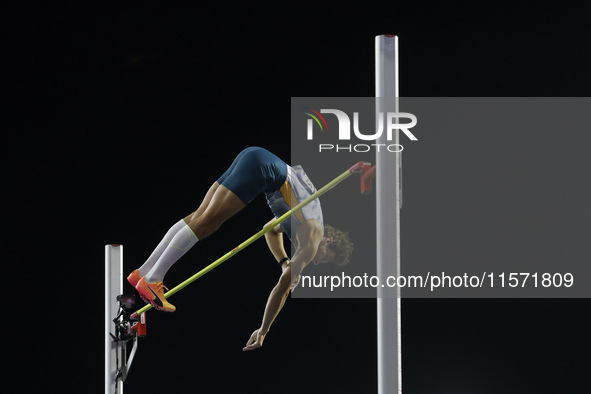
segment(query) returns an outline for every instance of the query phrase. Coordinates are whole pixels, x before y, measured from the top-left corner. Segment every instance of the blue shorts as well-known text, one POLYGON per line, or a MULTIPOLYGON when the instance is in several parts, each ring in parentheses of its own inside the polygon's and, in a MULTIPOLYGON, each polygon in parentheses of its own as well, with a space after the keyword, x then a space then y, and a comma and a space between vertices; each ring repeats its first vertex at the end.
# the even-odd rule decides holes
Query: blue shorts
POLYGON ((263 148, 257 147, 249 147, 240 152, 226 172, 218 179, 218 184, 223 185, 239 197, 244 204, 251 202, 256 196, 262 192, 269 193, 276 191, 283 185, 287 177, 287 164, 275 155, 263 148))

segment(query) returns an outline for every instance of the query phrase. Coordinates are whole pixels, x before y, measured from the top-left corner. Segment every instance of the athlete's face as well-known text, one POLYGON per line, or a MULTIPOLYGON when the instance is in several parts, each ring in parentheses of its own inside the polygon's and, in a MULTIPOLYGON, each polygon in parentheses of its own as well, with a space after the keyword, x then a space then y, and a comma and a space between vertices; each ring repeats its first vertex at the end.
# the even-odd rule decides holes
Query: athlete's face
POLYGON ((333 240, 329 238, 324 238, 324 239, 319 246, 318 251, 316 255, 312 261, 314 265, 318 265, 330 262, 334 259, 336 253, 331 249, 330 250, 329 245, 333 240))

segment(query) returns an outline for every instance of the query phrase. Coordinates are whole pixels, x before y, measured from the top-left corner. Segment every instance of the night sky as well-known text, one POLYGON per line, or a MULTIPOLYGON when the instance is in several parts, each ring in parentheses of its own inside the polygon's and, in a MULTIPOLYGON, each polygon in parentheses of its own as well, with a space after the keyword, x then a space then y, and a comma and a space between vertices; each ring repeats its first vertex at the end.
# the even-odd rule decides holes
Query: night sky
MULTIPOLYGON (((21 349, 10 364, 26 377, 21 385, 75 393, 103 391, 103 338, 104 244, 124 244, 125 274, 142 264, 170 226, 196 208, 210 186, 243 148, 258 144, 289 160, 290 151, 289 97, 374 96, 374 36, 394 33, 400 38, 400 95, 410 97, 481 97, 590 96, 589 59, 590 39, 586 10, 487 3, 464 6, 439 5, 409 8, 390 1, 378 7, 340 5, 334 8, 308 3, 253 8, 253 4, 164 5, 160 2, 58 6, 40 3, 6 11, 9 45, 4 57, 6 106, 5 167, 10 204, 5 206, 11 225, 5 262, 17 270, 10 277, 9 297, 24 293, 17 317, 8 316, 13 326, 8 341, 18 341, 21 349)), ((178 309, 174 314, 148 312, 148 336, 142 339, 125 388, 126 393, 188 392, 211 393, 377 393, 376 328, 376 301, 371 299, 289 299, 259 351, 242 353, 242 347, 260 323, 265 303, 280 273, 262 239, 196 282, 170 300, 178 309)), ((403 387, 406 394, 589 393, 590 303, 588 299, 402 299, 403 387)), ((167 275, 167 283, 178 284, 259 230, 272 217, 262 196, 225 224, 217 233, 195 246, 167 275)))

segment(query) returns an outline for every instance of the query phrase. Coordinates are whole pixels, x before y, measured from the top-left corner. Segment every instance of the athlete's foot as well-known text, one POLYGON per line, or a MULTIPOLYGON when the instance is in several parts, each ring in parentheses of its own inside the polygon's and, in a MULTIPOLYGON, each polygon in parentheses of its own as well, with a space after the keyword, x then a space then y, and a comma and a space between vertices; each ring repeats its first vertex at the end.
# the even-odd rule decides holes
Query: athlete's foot
POLYGON ((173 312, 177 309, 173 305, 167 302, 164 296, 164 289, 168 290, 163 284, 162 282, 148 283, 145 279, 145 277, 142 277, 137 284, 136 288, 140 295, 143 300, 149 303, 158 310, 168 312, 173 312))
MULTIPOLYGON (((127 278, 128 282, 135 288, 140 280, 141 278, 139 271, 139 269, 135 269, 127 278)), ((146 304, 151 302, 147 299, 140 293, 140 296, 146 304)))
POLYGON ((140 274, 139 273, 139 269, 135 269, 127 278, 128 282, 135 288, 141 278, 140 274))

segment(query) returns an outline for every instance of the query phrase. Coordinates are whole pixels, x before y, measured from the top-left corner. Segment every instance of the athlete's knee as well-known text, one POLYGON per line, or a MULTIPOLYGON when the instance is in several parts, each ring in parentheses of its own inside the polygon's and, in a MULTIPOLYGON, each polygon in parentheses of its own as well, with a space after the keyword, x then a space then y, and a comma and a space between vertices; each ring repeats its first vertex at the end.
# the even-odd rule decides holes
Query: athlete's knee
POLYGON ((184 221, 188 224, 189 224, 197 219, 201 216, 202 212, 203 211, 199 209, 191 213, 184 218, 184 221))
POLYGON ((214 215, 206 212, 193 220, 188 224, 198 238, 202 238, 206 237, 210 235, 214 232, 222 225, 225 220, 224 218, 218 215, 214 215))

